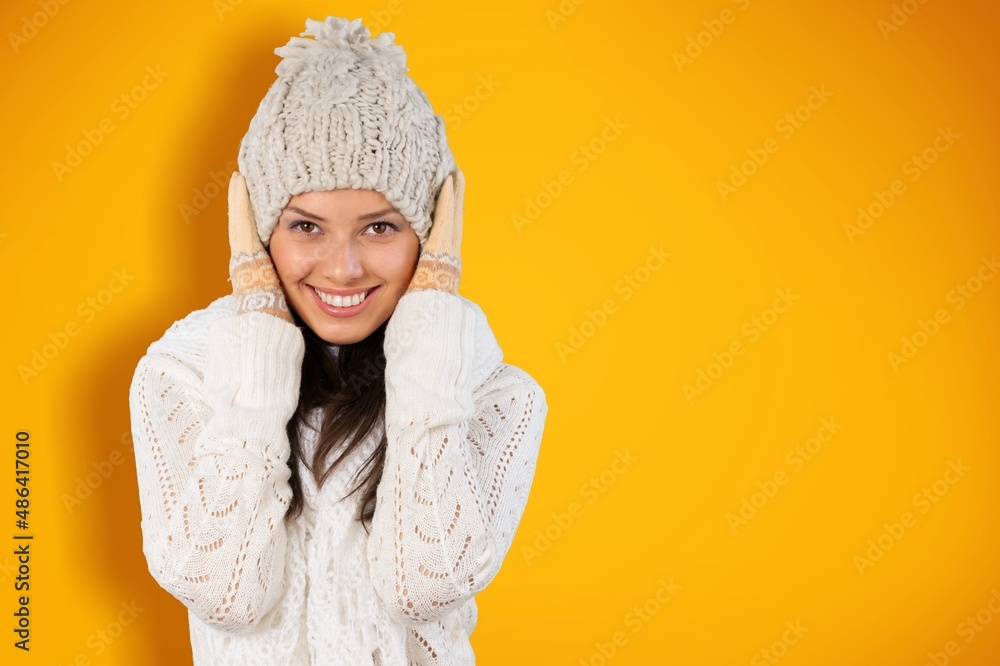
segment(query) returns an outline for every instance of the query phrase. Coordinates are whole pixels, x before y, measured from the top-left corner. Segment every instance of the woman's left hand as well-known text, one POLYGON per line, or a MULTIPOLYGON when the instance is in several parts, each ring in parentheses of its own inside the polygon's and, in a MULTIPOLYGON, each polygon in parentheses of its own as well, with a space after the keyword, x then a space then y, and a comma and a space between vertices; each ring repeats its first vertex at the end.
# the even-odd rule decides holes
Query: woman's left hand
POLYGON ((428 239, 422 248, 416 269, 409 285, 408 291, 435 289, 457 295, 461 269, 460 249, 462 234, 465 180, 461 170, 456 168, 455 172, 447 177, 437 198, 432 225, 428 239))

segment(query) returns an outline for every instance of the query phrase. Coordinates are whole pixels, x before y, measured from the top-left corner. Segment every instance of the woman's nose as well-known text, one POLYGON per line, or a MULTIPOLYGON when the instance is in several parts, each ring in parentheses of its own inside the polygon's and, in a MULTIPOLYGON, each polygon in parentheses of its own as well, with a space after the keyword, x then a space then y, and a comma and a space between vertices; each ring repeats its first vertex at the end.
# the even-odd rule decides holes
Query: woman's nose
POLYGON ((325 245, 324 255, 320 258, 322 274, 332 283, 339 285, 346 285, 363 274, 360 253, 352 242, 332 242, 325 245))

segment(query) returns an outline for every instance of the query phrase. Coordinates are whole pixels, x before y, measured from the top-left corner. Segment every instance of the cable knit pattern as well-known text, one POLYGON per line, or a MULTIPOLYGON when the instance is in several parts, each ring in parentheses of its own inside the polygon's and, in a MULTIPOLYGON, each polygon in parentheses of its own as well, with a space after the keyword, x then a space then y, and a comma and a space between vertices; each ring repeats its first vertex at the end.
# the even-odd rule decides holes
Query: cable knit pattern
MULTIPOLYGON (((188 608, 194 664, 396 666, 464 665, 476 663, 469 639, 478 619, 474 595, 493 579, 506 555, 527 502, 547 410, 544 392, 525 371, 501 362, 502 354, 479 306, 457 295, 428 289, 403 295, 386 330, 386 461, 370 536, 354 518, 361 497, 340 500, 380 438, 369 437, 318 490, 310 474, 302 473, 305 511, 293 521, 283 521, 289 499, 287 423, 297 400, 304 343, 296 326, 264 313, 236 313, 237 300, 229 295, 175 323, 138 363, 131 386, 130 401, 142 514, 143 547, 152 576, 188 608)), ((316 442, 316 430, 304 427, 302 441, 309 459, 316 442)), ((317 427, 319 410, 309 416, 317 427)))
POLYGON ((369 189, 379 191, 409 221, 422 245, 428 238, 433 206, 443 181, 456 165, 448 145, 443 118, 435 113, 425 93, 409 78, 405 51, 395 43, 393 33, 383 33, 374 38, 360 21, 330 16, 323 21, 307 19, 305 31, 274 52, 283 58, 275 70, 278 76, 263 98, 239 147, 238 166, 247 181, 259 236, 266 247, 280 214, 290 197, 304 192, 343 189, 369 189))

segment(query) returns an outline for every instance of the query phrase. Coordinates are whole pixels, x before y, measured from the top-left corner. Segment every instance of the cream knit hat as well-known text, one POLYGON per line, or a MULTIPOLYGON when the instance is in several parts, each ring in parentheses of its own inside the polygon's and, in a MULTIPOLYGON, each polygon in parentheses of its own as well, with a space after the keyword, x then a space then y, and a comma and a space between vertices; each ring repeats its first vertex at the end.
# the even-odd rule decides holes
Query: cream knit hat
POLYGON ((275 71, 279 75, 262 100, 241 143, 238 158, 239 171, 245 176, 261 242, 267 246, 278 217, 292 196, 308 191, 342 189, 370 189, 378 191, 409 221, 423 247, 428 236, 437 193, 446 178, 456 167, 447 143, 443 118, 435 113, 426 95, 408 76, 404 49, 394 43, 394 33, 383 33, 373 39, 361 19, 327 18, 322 22, 307 18, 305 31, 274 52, 282 58, 275 71))

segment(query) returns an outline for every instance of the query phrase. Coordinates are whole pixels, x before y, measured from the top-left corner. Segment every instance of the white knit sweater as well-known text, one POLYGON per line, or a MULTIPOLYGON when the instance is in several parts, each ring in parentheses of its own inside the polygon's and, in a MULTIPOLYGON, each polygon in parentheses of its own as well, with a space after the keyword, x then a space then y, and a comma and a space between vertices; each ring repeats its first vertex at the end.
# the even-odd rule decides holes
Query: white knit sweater
MULTIPOLYGON (((309 471, 301 470, 305 510, 293 522, 283 520, 290 497, 286 425, 297 404, 305 342, 298 327, 265 313, 235 314, 234 298, 226 296, 174 323, 138 363, 129 392, 142 515, 143 549, 153 578, 188 608, 194 664, 387 666, 475 664, 469 637, 478 619, 474 597, 498 572, 523 513, 534 473, 547 407, 543 390, 524 370, 501 362, 502 353, 480 307, 461 296, 434 290, 408 292, 400 299, 385 334, 387 451, 370 536, 354 518, 361 493, 339 502, 352 486, 353 474, 381 439, 369 437, 318 491, 309 471)), ((304 427, 300 437, 309 460, 318 433, 304 427)))

